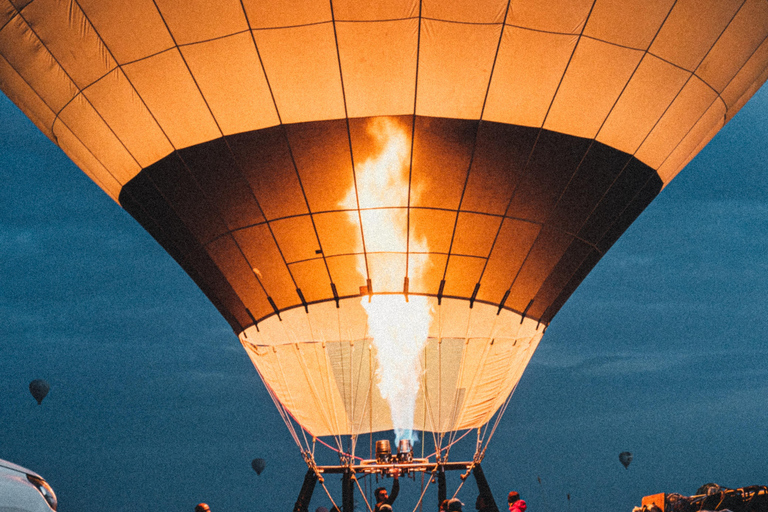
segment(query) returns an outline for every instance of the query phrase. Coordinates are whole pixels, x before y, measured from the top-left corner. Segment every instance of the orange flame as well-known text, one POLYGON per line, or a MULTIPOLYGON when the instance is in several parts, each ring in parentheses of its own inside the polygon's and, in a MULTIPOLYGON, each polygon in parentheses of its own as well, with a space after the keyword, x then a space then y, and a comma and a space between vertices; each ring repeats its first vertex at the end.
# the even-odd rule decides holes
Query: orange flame
MULTIPOLYGON (((420 355, 426 343, 431 322, 431 312, 426 297, 399 295, 378 295, 361 300, 368 317, 368 331, 376 348, 377 368, 376 372, 377 382, 382 397, 388 401, 393 425, 398 442, 402 437, 416 441, 412 434, 415 408, 422 370, 420 355)), ((377 119, 369 125, 369 132, 383 148, 379 154, 356 167, 356 187, 362 213, 367 254, 378 252, 406 251, 408 233, 405 207, 408 203, 408 164, 409 148, 407 135, 396 123, 387 119, 377 119)), ((405 269, 401 262, 376 266, 376 275, 371 276, 377 289, 390 290, 402 289, 405 269)), ((425 270, 427 258, 420 256, 411 258, 409 281, 417 285, 425 270)), ((350 218, 354 223, 358 220, 356 195, 353 187, 343 200, 342 206, 349 209, 350 218)), ((412 240, 409 253, 429 253, 426 241, 412 240)), ((358 259, 358 270, 362 276, 367 276, 365 260, 362 254, 358 259)))

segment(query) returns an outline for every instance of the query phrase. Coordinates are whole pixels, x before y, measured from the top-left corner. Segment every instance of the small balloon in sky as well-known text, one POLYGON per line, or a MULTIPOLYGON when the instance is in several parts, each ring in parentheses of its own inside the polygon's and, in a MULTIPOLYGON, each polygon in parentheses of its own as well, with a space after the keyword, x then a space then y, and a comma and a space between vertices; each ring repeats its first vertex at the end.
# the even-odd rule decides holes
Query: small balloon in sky
POLYGON ((623 466, 627 469, 629 465, 632 461, 633 460, 633 456, 631 452, 628 452, 624 451, 626 452, 621 452, 619 455, 619 459, 623 466))
POLYGON ((254 460, 253 458, 251 465, 254 471, 255 471, 259 476, 265 468, 266 467, 266 463, 265 459, 261 458, 255 458, 254 460))
POLYGON ((37 401, 40 406, 42 401, 46 396, 51 388, 50 387, 46 380, 40 379, 36 379, 31 381, 29 385, 29 389, 32 395, 37 401))

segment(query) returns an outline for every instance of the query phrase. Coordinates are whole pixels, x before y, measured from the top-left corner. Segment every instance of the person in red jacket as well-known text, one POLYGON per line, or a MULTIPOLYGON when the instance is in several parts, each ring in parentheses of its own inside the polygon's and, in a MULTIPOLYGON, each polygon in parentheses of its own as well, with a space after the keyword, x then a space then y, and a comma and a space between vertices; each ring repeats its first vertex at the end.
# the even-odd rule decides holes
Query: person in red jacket
POLYGON ((520 498, 519 493, 515 491, 511 491, 508 496, 509 512, 525 512, 527 508, 526 502, 520 498))

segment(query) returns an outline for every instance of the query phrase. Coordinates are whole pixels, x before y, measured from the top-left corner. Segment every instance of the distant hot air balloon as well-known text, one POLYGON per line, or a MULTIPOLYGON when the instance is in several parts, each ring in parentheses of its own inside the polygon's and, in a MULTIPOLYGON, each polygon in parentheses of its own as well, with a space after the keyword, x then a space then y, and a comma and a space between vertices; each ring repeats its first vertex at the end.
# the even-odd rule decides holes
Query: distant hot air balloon
POLYGON ((425 0, 354 1, 160 0, 152 2, 27 0, 7 2, 0 12, 0 87, 30 118, 173 256, 225 317, 248 354, 304 454, 313 454, 313 438, 352 436, 393 429, 405 437, 413 428, 433 433, 438 452, 456 430, 478 430, 503 409, 550 322, 594 266, 652 200, 761 86, 768 75, 768 1, 649 2, 490 0, 468 2, 425 0), (296 425, 310 435, 296 436, 296 425))
POLYGON ((50 389, 48 382, 42 379, 36 379, 31 381, 29 385, 29 389, 32 395, 37 401, 40 406, 42 401, 47 395, 50 389))
POLYGON ((265 459, 261 458, 255 458, 254 460, 253 458, 251 465, 254 471, 255 471, 259 476, 265 468, 266 467, 266 463, 265 459))
POLYGON ((633 459, 633 456, 631 452, 628 452, 624 451, 626 452, 621 452, 619 455, 619 459, 622 465, 627 469, 633 459))

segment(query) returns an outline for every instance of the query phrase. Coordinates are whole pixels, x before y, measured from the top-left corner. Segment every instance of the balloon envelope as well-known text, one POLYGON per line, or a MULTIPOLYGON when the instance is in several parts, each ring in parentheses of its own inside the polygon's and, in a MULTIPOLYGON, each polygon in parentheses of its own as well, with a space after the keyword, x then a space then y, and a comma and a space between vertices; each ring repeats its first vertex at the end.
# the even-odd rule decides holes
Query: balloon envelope
POLYGON ((413 427, 439 433, 484 426, 514 389, 549 323, 598 261, 645 208, 766 80, 768 65, 768 2, 717 2, 702 10, 693 2, 603 2, 528 2, 517 10, 506 0, 476 2, 424 1, 424 15, 412 0, 308 2, 305 9, 288 0, 229 2, 167 0, 157 3, 35 0, 22 10, 0 9, 0 85, 10 99, 175 258, 227 320, 276 399, 312 435, 358 434, 392 429, 394 421, 376 382, 380 351, 373 345, 360 295, 423 297, 434 321, 419 352, 413 427), (383 154, 405 184, 395 191, 382 190, 388 179, 367 186, 367 174, 383 154), (379 237, 382 219, 396 223, 395 236, 379 237), (389 151, 389 139, 398 141, 405 152, 389 151))
POLYGON ((49 384, 45 380, 41 379, 36 379, 31 381, 29 385, 29 389, 32 395, 37 401, 39 405, 49 392, 50 388, 49 384))
POLYGON ((251 465, 254 471, 259 475, 262 473, 266 466, 266 463, 265 459, 261 458, 255 458, 254 460, 253 458, 251 465))
POLYGON ((622 464, 625 468, 625 470, 629 466, 633 459, 633 457, 632 453, 628 452, 623 452, 619 454, 619 459, 622 464))

